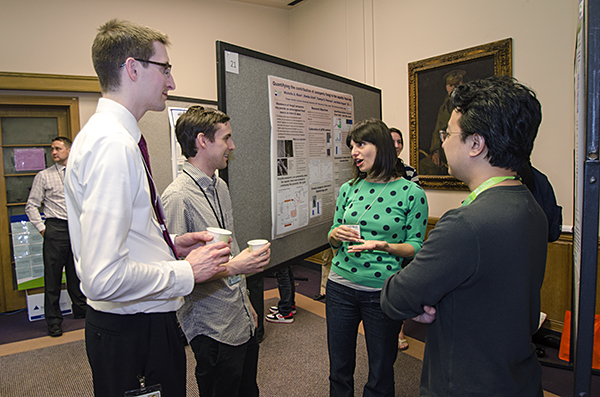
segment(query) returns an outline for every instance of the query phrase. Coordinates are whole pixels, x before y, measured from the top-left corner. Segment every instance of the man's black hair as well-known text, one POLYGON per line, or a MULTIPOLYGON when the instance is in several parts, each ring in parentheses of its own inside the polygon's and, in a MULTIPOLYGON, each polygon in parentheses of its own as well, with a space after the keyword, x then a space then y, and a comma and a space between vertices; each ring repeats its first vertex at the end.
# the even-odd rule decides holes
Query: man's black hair
POLYGON ((491 165, 516 171, 528 161, 531 153, 541 120, 541 105, 533 91, 510 76, 495 76, 488 78, 474 81, 460 85, 452 93, 453 104, 456 111, 462 114, 458 122, 463 133, 462 137, 463 141, 470 135, 477 134, 484 138, 488 149, 487 157, 491 165))

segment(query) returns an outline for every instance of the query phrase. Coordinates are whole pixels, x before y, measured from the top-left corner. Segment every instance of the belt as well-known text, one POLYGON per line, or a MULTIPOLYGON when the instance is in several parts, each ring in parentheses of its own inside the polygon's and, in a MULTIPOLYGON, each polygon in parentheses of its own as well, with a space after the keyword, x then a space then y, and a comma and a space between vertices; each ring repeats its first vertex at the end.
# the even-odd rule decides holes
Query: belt
POLYGON ((68 223, 68 221, 64 219, 56 218, 46 218, 46 224, 47 222, 56 223, 68 223))

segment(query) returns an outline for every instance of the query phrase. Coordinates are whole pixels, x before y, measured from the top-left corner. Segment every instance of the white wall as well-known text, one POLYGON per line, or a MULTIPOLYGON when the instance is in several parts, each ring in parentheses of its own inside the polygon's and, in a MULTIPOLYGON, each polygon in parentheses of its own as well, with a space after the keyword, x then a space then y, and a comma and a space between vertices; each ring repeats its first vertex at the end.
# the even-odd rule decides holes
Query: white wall
POLYGON ((0 71, 96 76, 91 61, 91 45, 100 25, 113 18, 126 19, 155 28, 169 35, 172 44, 169 53, 177 88, 170 94, 180 96, 216 100, 216 57, 215 40, 221 40, 285 58, 290 58, 289 12, 285 10, 224 0, 108 0, 96 1, 62 0, 44 1, 36 0, 2 1, 0 9, 0 33, 4 39, 0 41, 0 71))
MULTIPOLYGON (((302 63, 378 87, 383 91, 383 121, 402 129, 408 142, 408 63, 414 61, 511 37, 513 41, 513 75, 537 92, 543 107, 543 122, 532 157, 534 164, 548 175, 556 190, 559 202, 564 208, 566 226, 572 224, 573 178, 573 62, 577 12, 577 0, 456 0, 451 3, 443 0, 307 0, 290 11, 224 0, 107 0, 101 1, 55 0, 51 1, 22 0, 3 2, 0 13, 0 71, 82 75, 94 75, 90 57, 90 48, 98 26, 114 17, 131 20, 154 27, 168 34, 172 42, 169 53, 177 86, 174 95, 216 100, 216 72, 215 41, 220 40, 302 63)), ((466 192, 427 190, 431 216, 441 216, 447 209, 458 206, 466 192)), ((81 122, 85 123, 93 110, 95 99, 82 98, 81 122)), ((408 161, 408 149, 403 156, 408 161)))
MULTIPOLYGON (((300 5, 291 11, 292 58, 297 61, 376 86, 382 90, 384 122, 402 129, 407 142, 409 133, 408 63, 427 58, 507 38, 513 38, 513 75, 536 91, 542 104, 543 120, 532 156, 532 163, 548 175, 555 188, 559 204, 564 207, 564 225, 572 225, 573 179, 573 62, 577 15, 577 0, 457 0, 450 2, 439 0, 420 1, 416 0, 312 0, 300 5)), ((427 190, 431 216, 441 216, 447 209, 458 206, 467 193, 433 190, 427 190)), ((403 158, 408 161, 408 150, 404 149, 403 158)))

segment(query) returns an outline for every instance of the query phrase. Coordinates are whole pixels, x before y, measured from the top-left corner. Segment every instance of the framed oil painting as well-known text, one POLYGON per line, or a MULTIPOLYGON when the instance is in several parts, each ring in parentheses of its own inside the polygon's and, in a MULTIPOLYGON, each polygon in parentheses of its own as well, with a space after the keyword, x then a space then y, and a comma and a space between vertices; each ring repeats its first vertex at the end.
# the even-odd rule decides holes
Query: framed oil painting
POLYGON ((466 185, 448 174, 448 167, 441 143, 439 131, 446 128, 452 109, 450 94, 455 87, 463 83, 496 75, 512 75, 512 38, 502 40, 414 62, 409 63, 409 93, 410 141, 410 163, 417 171, 421 186, 427 188, 457 190, 467 190, 466 185))

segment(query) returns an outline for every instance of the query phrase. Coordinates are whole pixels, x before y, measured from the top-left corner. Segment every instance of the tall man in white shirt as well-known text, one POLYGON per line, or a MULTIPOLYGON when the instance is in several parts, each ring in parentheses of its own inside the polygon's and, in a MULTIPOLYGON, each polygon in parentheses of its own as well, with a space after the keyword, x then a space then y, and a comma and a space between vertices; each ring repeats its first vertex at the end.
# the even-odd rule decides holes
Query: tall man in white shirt
POLYGON ((99 396, 123 396, 126 391, 136 390, 132 395, 142 395, 161 389, 164 396, 186 396, 186 356, 175 313, 183 304, 183 296, 190 294, 195 284, 206 280, 226 269, 222 264, 228 262, 230 247, 224 242, 204 245, 213 238, 206 232, 190 233, 175 237, 168 234, 164 223, 162 210, 151 175, 145 142, 136 122, 149 110, 159 111, 164 110, 168 92, 175 88, 166 47, 169 43, 167 36, 156 30, 126 21, 112 20, 100 27, 92 47, 92 58, 102 91, 96 112, 75 139, 67 169, 65 189, 70 232, 76 267, 89 307, 86 317, 86 348, 93 375, 95 394, 99 396))
POLYGON ((44 273, 44 313, 49 335, 53 337, 61 336, 63 332, 61 326, 63 318, 59 303, 62 283, 62 273, 65 268, 67 284, 67 290, 72 302, 72 310, 75 318, 84 318, 87 310, 86 299, 79 287, 80 281, 76 275, 68 228, 64 189, 65 170, 72 142, 68 137, 57 137, 52 140, 51 149, 52 158, 55 164, 40 172, 35 176, 25 209, 27 215, 32 223, 44 238, 43 247, 44 273), (39 210, 43 202, 46 219, 45 224, 42 220, 39 210))
POLYGON ((196 357, 196 377, 201 397, 257 397, 259 392, 256 380, 259 348, 255 333, 257 316, 248 298, 245 275, 260 272, 270 261, 270 243, 251 253, 248 248, 241 251, 237 243, 234 230, 232 203, 227 185, 215 172, 226 167, 229 155, 235 148, 228 116, 221 111, 200 106, 192 106, 177 120, 176 135, 187 161, 183 164, 182 173, 165 190, 162 196, 170 230, 179 234, 218 226, 233 232, 231 246, 233 257, 227 265, 227 272, 219 274, 217 278, 196 286, 191 294, 185 297, 184 305, 177 314, 184 332, 196 357))

